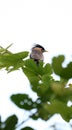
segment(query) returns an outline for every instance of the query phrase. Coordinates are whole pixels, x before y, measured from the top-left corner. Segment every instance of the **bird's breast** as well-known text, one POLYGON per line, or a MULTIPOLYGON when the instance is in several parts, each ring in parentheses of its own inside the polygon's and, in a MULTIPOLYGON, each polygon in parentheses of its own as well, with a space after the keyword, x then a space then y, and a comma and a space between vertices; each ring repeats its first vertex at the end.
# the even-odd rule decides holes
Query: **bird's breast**
POLYGON ((31 58, 39 60, 42 60, 43 62, 44 58, 43 53, 42 52, 33 50, 30 56, 31 56, 31 58))

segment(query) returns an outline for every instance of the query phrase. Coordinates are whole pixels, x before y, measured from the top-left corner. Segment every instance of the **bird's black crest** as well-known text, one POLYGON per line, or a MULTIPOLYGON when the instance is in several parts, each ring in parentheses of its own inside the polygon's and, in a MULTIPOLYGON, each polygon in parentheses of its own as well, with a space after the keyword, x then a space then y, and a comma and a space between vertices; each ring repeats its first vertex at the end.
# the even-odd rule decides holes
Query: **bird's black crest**
POLYGON ((33 47, 36 48, 34 47, 42 48, 42 50, 45 50, 44 47, 40 46, 42 45, 37 44, 33 47))

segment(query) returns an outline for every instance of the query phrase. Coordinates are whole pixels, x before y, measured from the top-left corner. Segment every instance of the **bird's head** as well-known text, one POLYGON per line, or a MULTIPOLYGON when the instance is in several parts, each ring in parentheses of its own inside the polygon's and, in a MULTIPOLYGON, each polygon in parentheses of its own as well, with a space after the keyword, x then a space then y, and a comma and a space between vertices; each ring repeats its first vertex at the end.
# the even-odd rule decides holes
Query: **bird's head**
POLYGON ((46 49, 42 46, 38 44, 37 44, 31 49, 36 50, 37 50, 43 53, 43 52, 47 52, 49 51, 45 50, 46 49))

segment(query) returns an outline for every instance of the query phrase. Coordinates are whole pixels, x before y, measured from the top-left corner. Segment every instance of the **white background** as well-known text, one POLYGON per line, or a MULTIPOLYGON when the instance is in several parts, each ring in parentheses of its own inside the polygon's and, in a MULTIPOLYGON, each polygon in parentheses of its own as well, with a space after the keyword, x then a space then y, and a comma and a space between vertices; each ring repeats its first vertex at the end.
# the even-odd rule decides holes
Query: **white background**
MULTIPOLYGON (((40 44, 45 47, 45 49, 49 51, 48 53, 44 54, 45 58, 45 62, 51 62, 52 57, 59 54, 65 54, 67 62, 72 59, 72 54, 71 56, 72 50, 72 0, 0 0, 0 46, 7 47, 9 44, 14 43, 12 47, 10 49, 13 53, 23 51, 30 51, 30 50, 34 43, 40 44)), ((27 79, 24 75, 21 70, 7 74, 7 72, 3 70, 1 71, 0 72, 0 115, 2 116, 2 120, 6 119, 8 116, 14 114, 12 113, 16 113, 20 119, 20 121, 24 119, 26 115, 26 113, 22 110, 21 112, 19 108, 18 108, 12 103, 11 102, 9 98, 11 94, 22 93, 28 93, 34 97, 36 97, 36 95, 31 93, 31 91, 29 87, 29 83, 27 79)), ((31 120, 29 124, 38 130, 40 129, 40 125, 42 126, 41 130, 45 130, 48 129, 48 124, 43 121, 39 120, 38 124, 37 126, 37 122, 35 123, 31 123, 31 120)), ((55 117, 53 122, 58 122, 58 118, 63 122, 60 116, 59 118, 58 116, 57 121, 55 117)), ((52 125, 52 120, 51 123, 52 125)))

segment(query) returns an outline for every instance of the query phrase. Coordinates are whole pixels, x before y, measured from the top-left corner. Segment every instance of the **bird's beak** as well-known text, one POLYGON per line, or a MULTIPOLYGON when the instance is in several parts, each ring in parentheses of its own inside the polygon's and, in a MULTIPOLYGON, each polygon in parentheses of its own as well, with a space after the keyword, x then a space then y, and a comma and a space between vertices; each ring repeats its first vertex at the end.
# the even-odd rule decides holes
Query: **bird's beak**
POLYGON ((46 49, 44 52, 48 52, 46 49))

